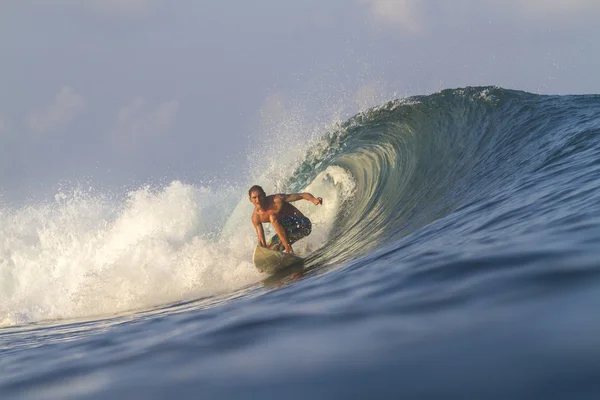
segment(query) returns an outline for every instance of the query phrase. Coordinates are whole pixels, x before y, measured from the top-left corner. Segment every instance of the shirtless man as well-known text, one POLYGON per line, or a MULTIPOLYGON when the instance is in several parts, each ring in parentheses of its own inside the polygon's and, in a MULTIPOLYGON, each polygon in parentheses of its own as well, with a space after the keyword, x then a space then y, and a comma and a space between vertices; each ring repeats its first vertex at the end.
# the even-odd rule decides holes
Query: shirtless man
POLYGON ((262 187, 255 185, 249 189, 249 200, 254 204, 255 208, 252 215, 252 222, 256 230, 258 238, 258 244, 263 247, 286 252, 290 254, 294 254, 291 244, 310 234, 312 227, 311 221, 300 212, 297 208, 289 203, 303 199, 311 202, 316 205, 322 204, 323 199, 321 197, 315 198, 311 193, 285 194, 277 194, 267 196, 262 187), (271 223, 277 234, 272 237, 268 244, 265 240, 265 235, 262 223, 271 223))

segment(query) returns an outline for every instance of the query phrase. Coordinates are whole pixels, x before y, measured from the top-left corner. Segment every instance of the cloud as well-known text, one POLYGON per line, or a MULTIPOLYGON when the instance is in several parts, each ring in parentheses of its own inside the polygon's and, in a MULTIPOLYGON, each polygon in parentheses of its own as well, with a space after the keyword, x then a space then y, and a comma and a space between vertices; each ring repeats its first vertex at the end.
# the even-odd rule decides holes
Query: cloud
POLYGON ((121 108, 118 112, 118 118, 116 132, 117 138, 128 141, 135 141, 140 139, 159 136, 165 134, 170 128, 176 116, 178 108, 178 102, 174 101, 163 102, 153 107, 142 97, 137 97, 129 104, 121 108))
POLYGON ((423 26, 420 9, 421 2, 417 0, 360 0, 360 2, 370 5, 371 11, 374 17, 378 20, 394 24, 399 27, 410 32, 416 33, 423 31, 423 26))
POLYGON ((574 13, 578 13, 584 11, 595 10, 600 11, 600 2, 596 0, 527 0, 517 1, 513 0, 515 9, 518 13, 525 14, 529 16, 542 17, 550 15, 561 17, 565 14, 574 13))
POLYGON ((69 87, 63 87, 51 103, 37 111, 29 113, 25 122, 28 129, 32 132, 40 134, 49 132, 57 129, 63 127, 71 121, 84 109, 85 105, 84 98, 69 87))
POLYGON ((439 18, 458 22, 476 16, 481 11, 495 15, 499 13, 517 18, 538 19, 546 19, 550 21, 560 20, 569 15, 580 14, 584 12, 600 11, 600 1, 596 0, 505 0, 501 2, 494 0, 457 0, 451 3, 444 0, 357 0, 361 3, 368 4, 372 15, 376 20, 392 25, 411 33, 422 33, 429 27, 434 26, 439 18))
POLYGON ((596 0, 521 0, 516 4, 522 4, 527 7, 542 11, 575 11, 588 8, 600 8, 600 3, 596 0))

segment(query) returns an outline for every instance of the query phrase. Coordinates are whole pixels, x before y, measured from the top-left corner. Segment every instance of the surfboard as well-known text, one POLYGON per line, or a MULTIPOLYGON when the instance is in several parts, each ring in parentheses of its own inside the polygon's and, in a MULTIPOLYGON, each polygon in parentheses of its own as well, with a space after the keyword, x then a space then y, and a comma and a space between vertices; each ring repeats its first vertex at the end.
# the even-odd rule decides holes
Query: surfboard
POLYGON ((261 272, 272 274, 289 267, 293 265, 301 264, 304 260, 300 257, 295 255, 273 250, 259 246, 257 246, 254 251, 253 257, 253 261, 257 269, 261 272))

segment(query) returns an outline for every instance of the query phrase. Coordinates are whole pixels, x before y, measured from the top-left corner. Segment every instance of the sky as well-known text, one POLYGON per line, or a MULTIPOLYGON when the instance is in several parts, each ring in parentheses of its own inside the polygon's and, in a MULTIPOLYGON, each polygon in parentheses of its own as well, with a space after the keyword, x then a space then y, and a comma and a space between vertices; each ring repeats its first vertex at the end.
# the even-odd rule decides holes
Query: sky
POLYGON ((277 0, 177 0, 0 0, 0 198, 52 190, 63 181, 86 181, 94 185, 114 186, 177 179, 194 183, 222 181, 242 182, 257 157, 273 157, 268 143, 286 135, 317 135, 333 122, 347 118, 357 111, 395 98, 432 93, 448 88, 491 85, 543 94, 600 94, 600 0, 305 0, 299 1, 277 0))

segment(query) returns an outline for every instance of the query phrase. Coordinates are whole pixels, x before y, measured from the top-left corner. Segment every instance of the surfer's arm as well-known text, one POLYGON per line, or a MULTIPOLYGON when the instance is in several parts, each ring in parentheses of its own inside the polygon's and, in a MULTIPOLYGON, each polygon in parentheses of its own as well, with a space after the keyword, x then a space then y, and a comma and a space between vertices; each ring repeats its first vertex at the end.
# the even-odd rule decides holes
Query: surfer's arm
POLYGON ((304 193, 286 194, 282 195, 284 200, 287 202, 293 202, 299 200, 306 200, 311 202, 316 205, 321 204, 322 204, 323 199, 320 197, 315 198, 311 193, 306 192, 304 193))
POLYGON ((267 247, 265 237, 264 229, 261 222, 257 219, 253 218, 252 222, 256 230, 257 235, 258 239, 258 245, 262 247, 267 247))
POLYGON ((290 254, 294 254, 293 250, 289 242, 286 230, 283 226, 279 221, 276 215, 270 215, 270 221, 272 225, 279 237, 281 241, 284 246, 286 252, 290 254))

